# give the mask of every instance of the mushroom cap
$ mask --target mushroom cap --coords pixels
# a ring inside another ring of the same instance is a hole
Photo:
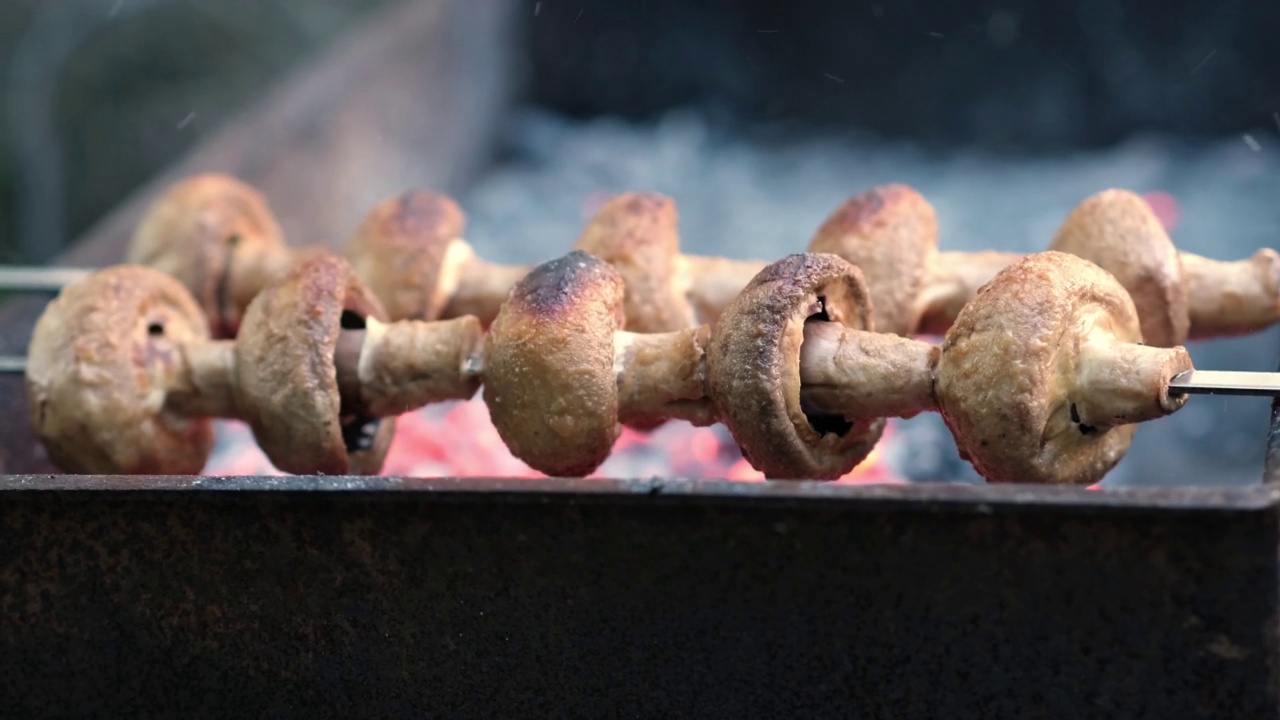
[[[626,281],[624,304],[628,330],[641,333],[669,332],[696,326],[694,310],[676,284],[677,259],[680,254],[676,204],[671,198],[655,193],[628,192],[617,196],[605,203],[583,231],[574,248],[592,255],[614,266]]]
[[[1141,343],[1142,337],[1137,311],[1129,294],[1110,273],[1075,255],[1051,251],[1027,256],[1004,269],[961,311],[945,338],[935,374],[936,395],[942,417],[954,435],[962,455],[990,482],[1089,484],[1104,476],[1126,453],[1138,425],[1116,425],[1088,433],[1071,418],[1079,349],[1086,338],[1101,336],[1118,342]]]
[[[179,181],[153,203],[136,228],[126,255],[126,262],[147,265],[177,278],[195,297],[210,323],[215,338],[235,337],[245,308],[260,288],[250,286],[256,274],[238,269],[260,262],[262,257],[284,251],[283,233],[265,198],[255,189],[231,176],[212,173],[194,175]]]
[[[816,315],[858,330],[874,330],[869,290],[859,269],[835,254],[793,254],[763,269],[728,307],[714,329],[707,355],[710,394],[720,417],[752,466],[771,479],[838,479],[868,456],[882,435],[886,420],[872,417],[842,428],[843,432],[817,430],[801,406],[800,358],[806,320]]]
[[[497,431],[512,453],[532,468],[550,476],[582,477],[594,471],[608,456],[620,433],[614,333],[624,327],[622,275],[611,265],[583,251],[574,251],[538,266],[516,284],[491,327],[486,341],[484,397]]]
[[[1127,190],[1109,189],[1089,197],[1074,208],[1056,234],[1049,249],[1073,254],[1091,261],[1116,277],[1132,298],[1137,309],[1145,343],[1157,347],[1175,347],[1186,342],[1189,330],[1189,291],[1184,276],[1179,252],[1150,206],[1141,196]]]
[[[163,410],[165,382],[176,372],[183,343],[209,340],[209,327],[195,300],[177,280],[155,269],[133,265],[119,265],[98,271],[64,288],[39,317],[30,342],[25,379],[29,414],[34,428],[56,465],[68,473],[119,474],[197,474],[204,468],[215,440],[210,421],[176,416]]]
[[[343,418],[334,356],[344,312],[386,322],[386,314],[378,300],[360,281],[344,259],[325,253],[302,263],[282,279],[265,288],[248,307],[236,345],[236,402],[265,454],[278,469],[295,474],[378,474],[394,433],[394,418]]]
[[[834,211],[817,231],[808,248],[808,252],[834,254],[859,267],[869,287],[875,327],[879,332],[908,335],[916,331],[925,308],[919,300],[923,292],[927,270],[937,253],[938,224],[935,209],[919,192],[904,184],[887,184],[870,189],[851,198]]]
[[[346,246],[344,254],[355,269],[356,274],[373,290],[385,307],[390,319],[437,320],[448,299],[440,292],[442,273],[451,271],[443,260],[451,243],[462,238],[466,228],[466,216],[456,202],[446,195],[422,189],[413,189],[378,204],[366,217]]]

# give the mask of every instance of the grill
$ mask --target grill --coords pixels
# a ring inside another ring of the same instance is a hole
[[[135,477],[59,475],[30,431],[20,375],[0,375],[0,570],[2,703],[14,716],[135,715],[310,717],[624,715],[658,716],[1123,717],[1249,717],[1278,712],[1280,406],[1257,398],[1196,398],[1249,449],[1234,465],[1212,455],[1213,434],[1189,451],[1170,424],[1133,448],[1122,483],[1106,489],[986,485],[942,460],[912,471],[911,459],[937,438],[924,418],[897,426],[895,468],[914,482],[886,485],[736,482],[711,478],[618,479],[629,465],[605,466],[614,479],[237,476]],[[536,99],[588,115],[609,107],[643,115],[683,94],[672,68],[635,61],[612,68],[640,90],[619,97],[592,63],[609,39],[642,58],[646,41],[658,36],[698,58],[745,57],[708,2],[683,11],[662,2],[671,26],[617,34],[639,18],[588,2],[575,13],[549,3],[411,2],[392,6],[123,204],[58,261],[69,268],[117,263],[141,213],[173,180],[194,172],[223,171],[244,178],[269,196],[289,235],[337,246],[373,204],[408,187],[473,188],[477,207],[506,202],[498,149],[555,142],[564,128],[534,116],[514,141],[502,132],[523,92],[522,60],[534,58]],[[1275,368],[1280,339],[1270,332],[1206,349],[1196,363],[1240,371]],[[0,305],[3,350],[20,355],[48,296],[28,295]],[[829,96],[846,78],[833,71],[818,84],[795,87],[778,101],[808,107],[817,123],[846,116],[850,102]],[[749,108],[762,101],[727,67],[689,70],[689,82]],[[802,27],[756,9],[757,40]],[[477,236],[507,230],[500,213],[479,214]],[[575,63],[586,63],[575,84],[545,79]],[[582,22],[595,33],[593,42],[565,42]],[[1030,237],[1005,249],[1031,253],[1045,243]],[[506,260],[546,260],[543,246]],[[1060,131],[1045,143],[1092,142]],[[996,21],[995,38],[1008,37],[1011,14]],[[930,141],[947,140],[938,128],[916,127]],[[692,236],[711,226],[692,211]],[[829,210],[832,196],[798,200]],[[567,170],[565,197],[581,198]],[[902,118],[863,116],[870,127]],[[543,232],[571,238],[550,222]]]

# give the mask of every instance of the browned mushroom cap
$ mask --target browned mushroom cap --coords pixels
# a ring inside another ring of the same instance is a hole
[[[357,330],[369,316],[385,322],[385,311],[370,291],[361,283],[345,260],[331,255],[321,255],[299,265],[283,279],[265,288],[249,306],[236,345],[236,402],[265,454],[279,470],[297,474],[376,474],[380,470],[394,431],[394,418],[340,417],[341,400],[334,357],[339,331],[345,325]]]
[[[466,215],[453,199],[445,195],[421,189],[414,189],[380,203],[369,213],[345,248],[345,256],[352,264],[357,274],[377,295],[393,320],[410,319],[437,320],[448,300],[446,287],[452,284],[444,275],[458,270],[455,263],[446,263],[446,255],[452,242],[462,237],[466,226]]]
[[[70,473],[135,474],[197,474],[204,468],[214,440],[210,422],[174,416],[163,409],[164,393],[180,363],[181,344],[210,338],[207,324],[194,299],[175,279],[151,268],[121,264],[99,271],[67,287],[48,305],[38,321],[30,343],[26,375],[29,414],[36,432],[57,466]]]
[[[264,197],[257,191],[235,178],[219,174],[200,174],[181,180],[153,203],[136,230],[126,256],[127,262],[147,265],[177,278],[196,298],[210,322],[214,337],[227,338],[235,336],[245,308],[272,272],[280,272],[279,263],[287,259],[282,232]]]
[[[1131,296],[1137,310],[1145,343],[1160,347],[1173,347],[1186,342],[1190,323],[1188,293],[1179,253],[1149,204],[1141,196],[1126,190],[1112,189],[1095,194],[1082,202],[1072,211],[1055,236],[1049,249],[1073,254],[1091,261],[1115,276]]]
[[[868,455],[883,433],[885,421],[879,418],[850,423],[841,419],[808,417],[801,405],[800,357],[806,319],[818,318],[861,330],[874,330],[868,289],[859,269],[833,254],[794,254],[764,269],[730,305],[717,323],[707,357],[710,394],[721,417],[751,465],[771,479],[837,479],[852,469]]]
[[[629,331],[642,333],[670,332],[696,326],[693,309],[679,289],[677,281],[677,258],[680,253],[676,205],[672,199],[658,194],[632,192],[618,195],[606,203],[588,225],[575,246],[576,250],[584,251],[614,266],[625,280],[625,311]]]
[[[1144,346],[1137,313],[1131,297],[1113,276],[1083,258],[1058,252],[1045,252],[1028,256],[1003,270],[961,311],[945,339],[934,377],[938,406],[964,457],[990,482],[1058,483],[1088,484],[1099,481],[1126,453],[1139,422],[1167,415],[1184,405],[1187,396],[1170,397],[1168,390],[1172,375],[1192,368],[1184,347],[1168,349]]]
[[[872,189],[852,197],[837,209],[818,230],[808,248],[809,252],[834,254],[857,266],[864,276],[870,290],[876,331],[905,335],[916,332],[925,308],[921,304],[928,269],[937,251],[938,224],[935,209],[920,193],[905,184],[889,184]]]
[[[575,251],[536,267],[515,286],[487,336],[484,396],[496,429],[513,454],[534,469],[551,476],[584,476],[595,470],[607,457],[620,432],[619,403],[615,365],[614,333],[624,327],[623,300],[624,282],[620,273],[610,265],[582,251]]]

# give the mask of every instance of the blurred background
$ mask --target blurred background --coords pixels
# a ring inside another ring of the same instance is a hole
[[[124,232],[129,216],[105,220],[168,170],[211,166],[235,170],[264,189],[294,242],[340,243],[375,200],[411,184],[428,184],[459,196],[470,217],[469,240],[494,261],[528,263],[564,252],[601,198],[628,189],[670,194],[679,203],[685,251],[771,259],[802,249],[822,219],[847,197],[882,182],[911,183],[937,206],[945,249],[1041,250],[1074,204],[1109,186],[1147,194],[1181,248],[1221,259],[1239,259],[1279,242],[1280,221],[1280,15],[1270,3],[1240,0],[1212,3],[893,0],[789,3],[759,0],[312,0],[5,0],[0,9],[0,251],[7,262],[48,262],[63,255],[76,238]],[[1227,483],[1253,482],[1260,470],[1268,404],[1263,400],[1203,398],[1173,418],[1149,424],[1116,474],[1116,483],[1154,483],[1189,473]],[[892,462],[911,478],[973,480],[935,416],[911,420]],[[1272,370],[1280,350],[1280,334],[1272,332],[1193,347],[1196,365],[1215,369]]]
[[[285,72],[312,57],[384,3],[379,0],[329,0],[302,3],[285,0],[5,0],[0,5],[0,75],[4,80],[0,119],[0,250],[7,262],[48,260],[136,188],[273,86]]]
[[[1109,147],[1155,134],[1275,148],[1280,120],[1280,15],[1267,2],[1173,3],[1155,0],[1074,2],[899,0],[795,3],[717,0],[652,0],[618,3],[595,0],[507,0],[519,22],[517,61],[525,98],[576,120],[604,116],[654,120],[675,108],[698,110],[701,121],[764,129],[804,126],[803,133],[862,134],[914,143],[923,150],[946,153],[957,149],[1040,155]],[[142,183],[281,82],[284,74],[314,59],[388,5],[387,0],[5,0],[0,6],[0,250],[8,258],[47,259]]]

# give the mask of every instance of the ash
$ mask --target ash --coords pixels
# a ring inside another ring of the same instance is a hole
[[[601,197],[626,190],[652,190],[675,197],[680,211],[683,249],[690,253],[768,259],[803,250],[817,226],[845,199],[874,185],[902,181],[922,191],[938,209],[942,249],[1032,252],[1044,249],[1069,211],[1087,196],[1110,187],[1170,194],[1178,202],[1179,216],[1170,234],[1181,249],[1220,259],[1243,259],[1262,246],[1275,245],[1280,221],[1280,136],[1255,134],[1196,144],[1154,137],[1135,138],[1109,150],[1048,157],[1008,157],[963,150],[938,155],[910,145],[854,135],[818,137],[798,132],[725,132],[694,111],[676,111],[652,123],[632,124],[612,119],[573,121],[535,110],[515,116],[500,164],[460,199],[470,215],[468,238],[485,257],[515,263],[539,262],[566,252]],[[1144,424],[1125,460],[1107,477],[1106,486],[1161,484],[1237,485],[1260,483],[1270,406],[1266,398],[1225,398],[1197,396],[1175,416]],[[981,482],[968,464],[959,458],[949,432],[935,414],[900,421],[884,457],[895,472],[913,481]],[[1271,371],[1280,352],[1280,330],[1251,336],[1196,344],[1189,348],[1197,368]]]

